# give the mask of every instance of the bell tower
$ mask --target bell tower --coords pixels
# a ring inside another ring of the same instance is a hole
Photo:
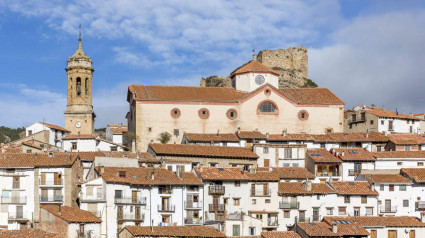
[[[78,47],[75,53],[68,59],[67,64],[68,67],[65,69],[67,73],[67,109],[65,112],[65,128],[75,135],[79,134],[92,135],[94,132],[94,119],[96,115],[93,110],[92,99],[92,83],[94,68],[92,68],[92,63],[91,58],[86,55],[82,49],[81,36],[81,25],[78,42]]]

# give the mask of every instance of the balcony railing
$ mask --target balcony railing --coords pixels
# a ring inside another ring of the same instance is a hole
[[[174,212],[175,210],[175,205],[165,204],[158,204],[158,211],[167,212]]]
[[[90,201],[95,201],[99,202],[106,201],[106,199],[104,195],[97,195],[99,196],[95,196],[87,197],[89,196],[82,197],[80,198],[81,202]]]
[[[317,176],[332,176],[330,177],[340,176],[339,172],[317,172]]]
[[[225,205],[223,204],[209,204],[209,210],[210,212],[215,211],[224,211],[225,209]]]
[[[242,220],[243,216],[243,213],[239,212],[233,212],[235,213],[231,213],[227,214],[227,219],[230,220]]]
[[[63,186],[63,184],[62,180],[50,180],[42,181],[40,178],[39,182],[39,186]]]
[[[63,196],[61,195],[55,195],[53,196],[40,196],[40,202],[62,202],[63,200]]]
[[[267,221],[267,225],[270,226],[279,226],[278,221],[278,219],[276,218],[268,218]]]
[[[218,217],[216,213],[215,217],[209,217],[206,221],[206,223],[213,222],[224,222],[225,220],[225,216],[223,215],[219,215]]]
[[[310,222],[310,217],[298,217],[300,218],[296,218],[297,222]]]
[[[127,214],[117,214],[117,220],[123,220],[140,221],[144,221],[145,217],[145,214],[139,214],[137,217],[136,214],[129,214],[125,213]]]
[[[198,218],[189,217],[185,218],[185,224],[188,225],[201,225],[203,224],[202,219]]]
[[[396,213],[397,211],[397,206],[387,206],[383,205],[379,207],[379,212],[382,213]]]
[[[209,188],[209,194],[212,195],[221,195],[225,193],[225,187],[221,185],[210,185]]]
[[[8,219],[14,220],[15,219],[28,219],[26,213],[22,212],[8,212]]]
[[[185,201],[185,209],[201,209],[202,207],[202,203],[201,201],[199,202]]]
[[[349,176],[356,176],[360,174],[361,172],[361,170],[359,170],[349,169]]]
[[[419,202],[415,202],[415,206],[416,210],[425,210],[425,201],[417,201]]]
[[[118,204],[135,204],[146,205],[147,201],[146,202],[147,198],[145,197],[115,197],[115,203]]]
[[[298,209],[299,207],[299,202],[279,202],[279,208],[282,209]]]
[[[271,194],[271,190],[269,189],[263,190],[265,189],[251,189],[251,196],[270,196]]]
[[[14,197],[15,196],[11,197],[1,197],[1,203],[4,204],[25,204],[27,201],[27,197],[25,196],[20,196]]]
[[[161,188],[160,186],[159,190],[159,194],[172,194],[173,192],[172,188],[168,188],[168,187],[166,188],[161,187],[163,188]]]

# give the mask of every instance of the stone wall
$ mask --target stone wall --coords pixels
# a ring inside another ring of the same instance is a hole
[[[228,88],[232,87],[232,83],[230,78],[228,77],[224,77],[210,76],[206,78],[201,78],[201,81],[200,86],[203,87],[228,87]]]

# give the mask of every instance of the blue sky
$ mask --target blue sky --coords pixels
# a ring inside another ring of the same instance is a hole
[[[36,121],[44,121],[60,125],[64,124],[63,112],[66,106],[66,59],[76,51],[79,23],[83,28],[83,47],[94,63],[94,108],[97,115],[96,127],[103,127],[108,123],[125,122],[125,114],[128,110],[126,99],[126,89],[129,84],[199,85],[200,78],[212,75],[226,76],[235,68],[251,59],[252,50],[287,48],[301,45],[309,48],[309,77],[322,87],[328,87],[347,104],[346,109],[358,104],[374,104],[405,113],[425,112],[424,97],[425,81],[425,1],[364,1],[358,0],[336,1],[327,0],[307,1],[257,1],[251,0],[229,1],[216,0],[196,1],[148,1],[134,0],[110,1],[106,0],[70,1],[38,0],[34,1],[0,0],[0,124],[12,127],[26,126]]]

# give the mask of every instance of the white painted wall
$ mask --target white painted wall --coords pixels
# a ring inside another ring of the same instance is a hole
[[[278,77],[272,74],[268,73],[248,73],[246,74],[236,75],[234,79],[235,81],[236,90],[241,91],[247,92],[251,92],[267,83],[270,84],[276,88],[279,88],[278,81]],[[265,81],[263,84],[259,85],[255,82],[255,78],[257,75],[261,75],[264,77]]]

